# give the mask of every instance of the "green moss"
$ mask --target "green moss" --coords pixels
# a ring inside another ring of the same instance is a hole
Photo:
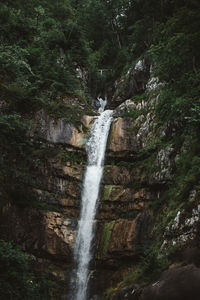
[[[84,157],[78,153],[74,152],[63,151],[59,151],[59,153],[57,153],[56,157],[60,160],[61,160],[62,163],[69,162],[73,164],[78,163],[76,164],[81,164],[81,165],[85,163],[85,157]]]
[[[103,200],[105,201],[109,200],[110,196],[111,193],[114,187],[113,185],[107,185],[105,186],[104,187]]]
[[[117,289],[112,287],[108,289],[107,289],[104,296],[105,298],[105,300],[107,300],[112,299],[112,298],[116,292],[117,290]]]
[[[106,185],[104,186],[103,201],[118,201],[120,197],[124,194],[125,190],[124,190],[123,186],[117,185]]]
[[[141,276],[142,272],[141,268],[138,267],[136,268],[135,269],[130,271],[129,273],[125,275],[122,281],[119,285],[121,287],[133,284],[137,281],[140,276]]]
[[[144,115],[146,115],[148,111],[147,109],[129,109],[129,110],[125,112],[120,116],[124,118],[125,117],[131,118],[132,120],[136,120],[139,116]]]
[[[163,242],[163,234],[165,231],[167,226],[173,222],[178,210],[185,209],[191,211],[198,197],[200,169],[199,145],[194,136],[187,139],[187,144],[189,144],[187,151],[181,153],[175,162],[175,166],[173,180],[166,183],[162,190],[159,198],[156,198],[150,202],[151,209],[154,211],[154,226],[152,234],[154,238],[141,251],[142,255],[138,263],[123,279],[118,285],[117,289],[130,285],[138,285],[141,287],[149,284],[154,280],[159,277],[161,273],[169,267],[169,265],[178,260],[179,258],[178,254],[180,249],[176,244],[175,247],[169,237],[168,247],[163,251],[160,249]],[[162,141],[158,138],[151,142],[143,151],[144,158],[136,162],[136,166],[141,169],[142,173],[149,176],[156,171],[155,161],[158,151],[166,147],[169,143],[176,146],[176,154],[180,149],[184,140],[179,138],[176,144],[174,141]],[[193,200],[188,201],[190,193],[194,188],[198,191]]]
[[[115,221],[110,221],[112,222],[108,222],[104,224],[103,231],[101,237],[99,249],[99,254],[100,258],[106,253],[109,243],[109,242],[111,235],[113,227],[115,223]]]

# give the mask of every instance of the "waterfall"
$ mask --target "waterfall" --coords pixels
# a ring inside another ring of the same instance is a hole
[[[102,98],[98,96],[97,99],[98,100],[100,104],[100,108],[99,108],[98,112],[101,113],[103,112],[105,107],[107,103],[107,95],[104,100],[103,98],[102,100]]]
[[[104,158],[105,154],[107,140],[111,122],[112,122],[112,111],[110,110],[102,111],[95,121],[91,130],[90,137],[86,145],[86,149],[88,156],[88,164],[86,169],[85,174],[82,193],[82,200],[81,213],[79,222],[75,248],[74,253],[74,257],[77,264],[76,276],[76,280],[73,298],[73,300],[86,300],[87,296],[87,290],[89,278],[89,263],[91,259],[91,245],[93,237],[93,222],[95,217],[97,206],[97,202],[99,193],[99,189],[103,171]]]

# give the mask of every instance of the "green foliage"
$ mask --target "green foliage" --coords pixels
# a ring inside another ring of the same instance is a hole
[[[155,162],[157,154],[154,150],[154,152],[146,158],[144,159],[140,162],[138,162],[138,166],[140,166],[142,171],[143,171],[143,174],[148,175],[152,174],[157,168],[156,164],[155,166]]]
[[[115,187],[116,186],[110,185],[106,185],[105,187],[104,185],[104,190],[103,199],[104,201],[109,200],[110,195],[112,191]]]
[[[120,288],[121,287],[129,285],[136,283],[138,279],[142,274],[142,271],[139,267],[131,271],[127,274],[124,276],[123,280],[120,284]]]
[[[2,300],[10,300],[14,299],[19,300],[24,299],[24,300],[28,299],[33,300],[39,299],[44,300],[51,299],[49,292],[50,285],[48,281],[44,278],[37,278],[34,274],[30,272],[31,262],[30,257],[19,248],[14,246],[10,243],[2,240],[0,242],[0,291]]]
[[[161,196],[157,199],[152,200],[148,204],[154,211],[156,218],[153,233],[155,239],[151,241],[150,245],[144,251],[139,264],[142,270],[142,276],[135,281],[145,285],[156,279],[162,271],[166,269],[170,264],[180,258],[176,255],[178,252],[178,247],[168,242],[167,250],[161,250],[160,247],[163,240],[163,233],[166,232],[166,228],[174,219],[178,212],[184,208],[186,212],[191,210],[197,198],[188,201],[190,193],[193,189],[198,189],[200,172],[200,163],[199,152],[198,135],[193,133],[193,135],[185,137],[184,147],[184,151],[180,153],[176,160],[176,166],[172,181],[165,185],[164,189],[161,192]],[[181,141],[178,140],[179,150],[181,147]]]
[[[0,69],[3,76],[0,84],[4,90],[3,97],[9,100],[12,110],[18,111],[31,110],[37,109],[42,106],[44,97],[48,92],[48,96],[56,97],[59,93],[73,93],[82,87],[81,81],[77,78],[77,74],[76,70],[77,66],[83,67],[83,52],[86,56],[85,63],[89,54],[85,50],[87,47],[83,44],[80,29],[76,23],[75,11],[68,0],[52,5],[49,1],[45,1],[41,4],[37,1],[31,4],[21,6],[22,2],[14,3],[7,1],[0,5],[1,23]],[[7,19],[4,23],[5,15]],[[68,16],[68,20],[64,19]]]
[[[160,91],[159,104],[156,109],[156,119],[158,126],[162,124],[175,124],[179,137],[173,137],[173,143],[176,151],[181,149],[184,135],[191,135],[190,146],[176,161],[173,182],[166,184],[161,197],[150,203],[152,209],[156,212],[163,207],[163,218],[157,231],[157,238],[144,253],[138,270],[133,270],[124,280],[124,284],[130,284],[136,281],[146,283],[169,265],[169,254],[159,256],[160,245],[157,241],[162,239],[163,229],[174,216],[178,208],[189,205],[187,201],[190,190],[197,185],[200,174],[199,143],[200,105],[199,97],[200,91],[200,57],[199,2],[194,0],[160,1],[140,0],[136,1],[124,0],[109,1],[103,0],[91,0],[75,1],[71,0],[43,1],[19,1],[4,0],[0,5],[0,24],[1,28],[0,41],[0,104],[1,108],[0,121],[1,152],[0,161],[0,180],[1,208],[6,201],[21,205],[39,206],[32,196],[31,188],[34,184],[34,179],[30,172],[46,158],[55,155],[62,161],[82,164],[85,158],[64,151],[54,152],[47,148],[42,149],[29,138],[30,120],[34,112],[42,108],[53,118],[61,118],[79,127],[82,114],[86,111],[76,105],[67,105],[61,100],[63,95],[78,96],[89,100],[88,91],[93,95],[103,94],[113,86],[115,82],[133,63],[146,54],[150,57],[154,67],[154,73],[164,85]],[[11,245],[1,241],[0,246],[1,274],[0,279],[2,299],[50,299],[33,274],[29,273],[28,257]],[[139,162],[119,162],[119,165],[124,165],[130,169],[139,167],[144,175],[150,175],[158,169],[155,163],[157,152],[166,145],[171,137],[166,136],[163,140],[158,138],[149,143],[138,156]],[[100,256],[106,253],[115,221],[104,224],[100,249]],[[141,114],[146,115],[146,111],[129,111],[123,115],[135,119]],[[121,216],[134,218],[136,211],[130,211]],[[55,209],[41,201],[40,209]],[[143,94],[131,100],[136,102],[144,98]],[[82,70],[85,82],[81,79],[77,69]],[[107,189],[104,196],[107,200],[111,191]],[[131,188],[141,182],[127,183]],[[99,69],[106,69],[102,76]],[[107,295],[113,294],[113,289]]]
[[[116,290],[117,289],[110,287],[112,288],[107,289],[105,293],[105,300],[108,300],[113,298],[111,297],[115,294]]]
[[[83,39],[83,33],[77,22],[78,18],[74,3],[68,0],[55,2],[47,1],[41,2],[37,0],[32,3],[25,3],[21,0],[12,2],[7,0],[0,4],[0,22],[1,30],[0,39],[1,43],[0,50],[0,68],[1,72],[0,79],[0,107],[1,111],[0,118],[1,153],[0,166],[0,190],[2,197],[1,206],[7,201],[22,205],[32,205],[35,201],[31,188],[34,184],[34,179],[30,171],[38,165],[44,157],[39,149],[30,138],[28,133],[31,125],[29,121],[35,112],[42,108],[53,118],[61,118],[77,126],[81,125],[81,117],[84,112],[76,105],[67,105],[62,101],[63,95],[68,95],[72,98],[82,90],[84,94],[87,89],[83,87],[83,82],[77,75],[77,66],[81,69],[86,68],[89,57],[88,43]],[[89,110],[87,103],[83,103],[85,107]]]
[[[164,148],[166,145],[166,143],[162,142],[161,138],[158,138],[158,137],[154,139],[149,143],[140,151],[140,155],[150,153],[158,149]]]
[[[176,166],[177,170],[175,176],[175,180],[174,185],[171,186],[169,192],[168,192],[171,199],[171,207],[175,206],[176,207],[182,203],[183,203],[188,200],[189,192],[198,184],[200,173],[200,167],[199,146],[196,139],[193,137],[193,141],[190,146],[190,150],[185,153],[182,153],[178,159],[176,161]]]
[[[144,115],[148,114],[147,113],[147,110],[146,109],[142,109],[138,110],[134,109],[136,110],[129,110],[123,113],[122,116],[123,117],[128,117],[132,119],[132,120],[136,120],[139,116]]]
[[[170,253],[169,248],[167,252],[163,251],[161,251],[159,247],[154,242],[154,244],[149,247],[150,248],[145,249],[143,256],[141,259],[140,265],[142,269],[143,275],[142,273],[143,278],[139,278],[143,280],[146,279],[146,284],[150,283],[151,281],[156,279],[160,274],[163,271],[168,268],[171,262],[169,258]]]
[[[154,244],[149,245],[144,251],[143,254],[144,255],[140,257],[140,260],[138,264],[124,276],[122,281],[118,284],[118,289],[129,286],[138,287],[138,286],[143,287],[149,284],[153,281],[157,279],[161,272],[167,268],[168,268],[171,262],[170,257],[174,252],[174,248],[168,250],[168,252],[163,252],[159,249],[158,245],[155,241]],[[116,292],[116,288],[112,293]]]
[[[77,164],[81,165],[85,163],[85,158],[81,157],[78,153],[72,152],[62,151],[57,154],[57,158],[61,160],[61,162],[69,162],[73,164]]]
[[[0,114],[0,127],[1,145],[0,149],[1,153],[0,166],[0,177],[1,185],[0,189],[3,196],[3,200],[6,201],[7,198],[12,198],[16,199],[28,197],[28,193],[24,193],[27,189],[30,184],[31,178],[28,167],[31,162],[31,157],[29,156],[31,153],[32,145],[26,134],[27,130],[29,127],[30,123],[23,120],[19,114],[8,114],[6,115]]]
[[[198,103],[192,103],[191,107],[190,108],[190,114],[189,116],[185,116],[185,119],[188,120],[188,123],[193,125],[194,126],[199,126],[200,120],[200,103],[196,102]]]
[[[158,109],[158,116],[161,122],[164,122],[170,120],[175,120],[183,122],[184,124],[188,122],[193,125],[199,124],[199,79],[200,65],[199,56],[200,46],[198,41],[200,37],[199,24],[199,12],[187,3],[189,5],[184,5],[173,15],[165,22],[157,24],[154,36],[154,40],[148,51],[156,65],[155,73],[161,81],[166,83],[161,94],[161,100]]]

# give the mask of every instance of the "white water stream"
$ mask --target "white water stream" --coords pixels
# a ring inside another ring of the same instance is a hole
[[[100,108],[99,108],[98,112],[101,113],[104,111],[105,107],[107,104],[107,95],[104,100],[100,97],[98,96],[97,98],[100,104]]]
[[[101,105],[100,114],[95,121],[91,130],[90,137],[86,145],[86,149],[88,156],[88,163],[85,174],[83,185],[81,214],[79,222],[74,255],[77,265],[76,276],[76,280],[73,298],[73,300],[87,300],[87,290],[89,278],[89,263],[91,259],[91,245],[93,237],[93,222],[95,217],[97,206],[99,191],[99,189],[103,171],[104,158],[105,154],[107,140],[110,127],[112,120],[112,111],[110,110],[103,111],[103,105]]]

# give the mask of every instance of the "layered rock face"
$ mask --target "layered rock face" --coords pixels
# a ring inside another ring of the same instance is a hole
[[[115,95],[111,104],[115,106],[114,119],[109,136],[103,177],[101,187],[98,210],[95,222],[94,256],[91,266],[91,296],[98,297],[92,299],[104,299],[103,295],[106,289],[112,287],[116,292],[106,299],[139,299],[142,294],[142,299],[158,300],[162,298],[168,285],[174,280],[180,281],[180,285],[171,292],[169,299],[186,299],[180,298],[182,287],[188,276],[193,279],[194,290],[199,279],[199,267],[190,266],[186,267],[182,265],[177,269],[164,274],[159,282],[141,290],[131,282],[123,280],[131,272],[135,272],[139,261],[150,241],[155,239],[155,228],[161,220],[159,218],[159,211],[154,209],[154,203],[160,203],[167,184],[172,184],[176,161],[187,146],[183,143],[179,148],[168,141],[164,143],[166,137],[173,135],[179,124],[167,123],[157,127],[155,109],[159,101],[159,93],[155,92],[161,84],[151,78],[148,82],[149,67],[148,63],[139,62],[127,76],[130,91],[121,95]],[[86,156],[84,145],[95,116],[86,116],[82,118],[82,126],[77,128],[61,119],[55,120],[42,110],[35,115],[34,125],[30,133],[32,139],[51,150],[52,154],[44,157],[32,172],[35,178],[33,189],[36,201],[35,208],[21,208],[10,206],[4,207],[1,231],[1,236],[22,245],[25,250],[34,255],[35,259],[42,265],[46,260],[56,265],[59,271],[53,275],[63,279],[68,283],[71,275],[68,271],[73,267],[73,252],[80,210],[81,190],[86,162]],[[166,252],[173,244],[183,248],[198,244],[200,210],[198,205],[199,197],[197,190],[191,190],[188,199],[192,204],[189,209],[176,212],[162,234],[161,249]],[[126,99],[136,93],[146,90],[146,99]],[[185,277],[181,279],[181,272],[185,272]],[[177,291],[179,298],[173,298]],[[45,268],[45,272],[50,273],[50,269]],[[130,86],[135,82],[134,88]]]
[[[33,191],[38,207],[21,209],[11,206],[4,209],[3,219],[4,229],[2,234],[6,238],[23,245],[24,249],[37,257],[52,261],[64,271],[73,264],[73,252],[78,220],[80,211],[81,187],[86,161],[84,145],[94,117],[84,116],[83,125],[89,129],[86,133],[82,127],[78,129],[62,120],[54,120],[43,111],[36,113],[35,122],[31,132],[31,136],[50,148],[57,151],[56,155],[45,158],[33,171],[36,181]],[[130,130],[134,128],[134,122],[129,118],[115,117],[111,130],[107,150],[107,155],[101,189],[98,213],[96,217],[96,230],[94,258],[95,264],[101,269],[110,268],[115,277],[115,268],[125,259],[135,258],[138,254],[138,247],[146,242],[150,233],[150,227],[152,220],[152,214],[150,210],[145,210],[145,202],[158,195],[147,186],[132,187],[133,182],[146,182],[137,166],[132,172],[129,168],[129,161],[134,159],[141,147],[141,140]],[[94,278],[98,280],[103,275],[104,271],[99,272],[97,268]],[[110,286],[110,280],[105,286]],[[114,163],[116,158],[119,163]]]
[[[14,240],[18,243],[23,245],[24,249],[31,253],[36,255],[36,256],[48,258],[54,260],[62,261],[63,260],[67,263],[72,262],[72,249],[73,249],[75,240],[76,224],[73,224],[73,219],[67,219],[62,213],[50,211],[44,211],[36,209],[19,209],[15,207],[10,207],[12,208],[7,208],[4,212],[4,216],[3,223],[9,225],[9,230],[4,237],[6,239]]]

